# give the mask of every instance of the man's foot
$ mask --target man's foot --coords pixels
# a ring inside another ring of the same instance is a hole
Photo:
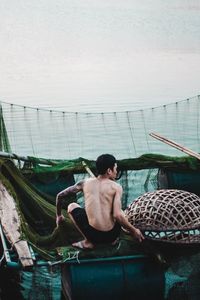
[[[94,247],[94,245],[88,241],[87,240],[83,240],[72,244],[73,247],[80,249],[93,249]]]

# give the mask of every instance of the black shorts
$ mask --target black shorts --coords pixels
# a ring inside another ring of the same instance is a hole
[[[91,242],[95,244],[107,243],[111,243],[115,241],[119,236],[121,228],[121,226],[116,222],[114,226],[111,230],[107,231],[100,231],[94,228],[89,224],[87,215],[85,210],[86,209],[77,207],[71,211],[71,214],[78,227],[79,227],[81,231],[87,239]]]

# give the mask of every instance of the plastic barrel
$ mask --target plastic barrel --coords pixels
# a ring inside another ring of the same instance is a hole
[[[157,264],[152,258],[141,255],[136,255],[134,256],[124,256],[108,258],[92,259],[68,262],[63,266],[62,273],[62,279],[64,292],[66,299],[79,300],[85,299],[102,300],[112,299],[119,300],[123,299],[144,300],[148,299],[161,300],[164,296],[164,273],[160,265]]]

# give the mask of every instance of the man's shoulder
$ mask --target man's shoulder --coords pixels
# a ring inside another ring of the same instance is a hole
[[[97,178],[93,178],[95,177],[91,178],[93,177],[84,179],[83,184],[86,185],[97,181]]]
[[[111,181],[113,186],[116,190],[122,190],[122,186],[118,183],[115,181]]]
[[[84,179],[84,183],[90,182],[97,181],[97,178],[95,177],[92,177]]]

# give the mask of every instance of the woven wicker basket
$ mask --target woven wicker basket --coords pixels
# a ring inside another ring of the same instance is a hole
[[[164,190],[158,190],[154,192],[148,192],[139,197],[131,203],[125,211],[125,214],[131,224],[141,229],[147,238],[168,242],[181,243],[200,243],[200,198],[195,194],[180,190],[166,189]]]

